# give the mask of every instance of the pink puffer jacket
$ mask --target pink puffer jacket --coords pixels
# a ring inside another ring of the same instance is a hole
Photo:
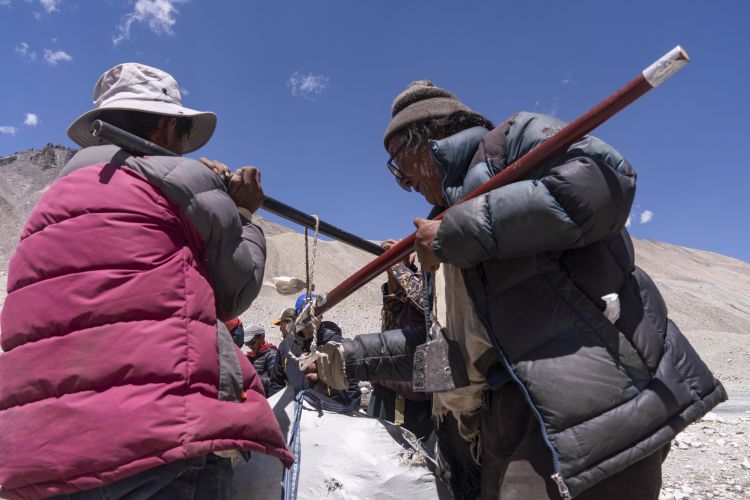
[[[34,498],[98,487],[165,463],[227,449],[242,449],[274,455],[288,467],[293,461],[253,368],[236,347],[225,347],[231,340],[222,325],[218,335],[214,292],[206,269],[204,240],[180,208],[142,175],[130,168],[101,164],[78,169],[57,180],[42,198],[26,224],[8,273],[8,294],[2,313],[2,347],[6,352],[0,355],[0,480],[3,495],[12,498]]]

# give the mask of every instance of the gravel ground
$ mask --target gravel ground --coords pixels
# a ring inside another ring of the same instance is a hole
[[[663,486],[660,500],[739,499],[750,499],[750,411],[746,411],[744,416],[722,416],[720,412],[710,412],[701,420],[690,426],[674,440],[663,470]]]

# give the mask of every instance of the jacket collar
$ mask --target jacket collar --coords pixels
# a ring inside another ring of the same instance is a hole
[[[469,168],[472,159],[482,139],[489,132],[485,127],[477,126],[462,131],[440,140],[430,140],[429,145],[433,159],[442,171],[443,179],[443,189],[461,182]]]

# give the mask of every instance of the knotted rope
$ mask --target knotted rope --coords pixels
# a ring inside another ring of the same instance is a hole
[[[305,304],[299,314],[294,326],[296,332],[299,325],[307,319],[312,320],[315,316],[315,301],[311,295],[315,288],[314,281],[314,274],[319,232],[319,225],[320,221],[318,215],[311,215],[315,222],[312,247],[312,254],[309,249],[309,241],[308,226],[305,227],[305,257],[306,283]],[[303,355],[299,357],[295,357],[292,355],[296,360],[300,360],[300,370],[304,370],[317,359],[317,332],[312,335],[309,355]]]

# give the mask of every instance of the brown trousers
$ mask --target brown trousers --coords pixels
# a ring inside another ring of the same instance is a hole
[[[438,430],[439,443],[441,451],[451,469],[451,485],[456,499],[513,500],[560,499],[559,489],[550,477],[554,472],[549,449],[543,441],[538,422],[532,413],[521,392],[512,382],[497,390],[487,392],[481,419],[482,453],[480,466],[473,462],[468,450],[468,444],[459,437],[455,420],[449,414]],[[668,446],[590,488],[575,498],[579,500],[605,499],[610,500],[657,500],[661,486],[661,466],[669,450]]]

